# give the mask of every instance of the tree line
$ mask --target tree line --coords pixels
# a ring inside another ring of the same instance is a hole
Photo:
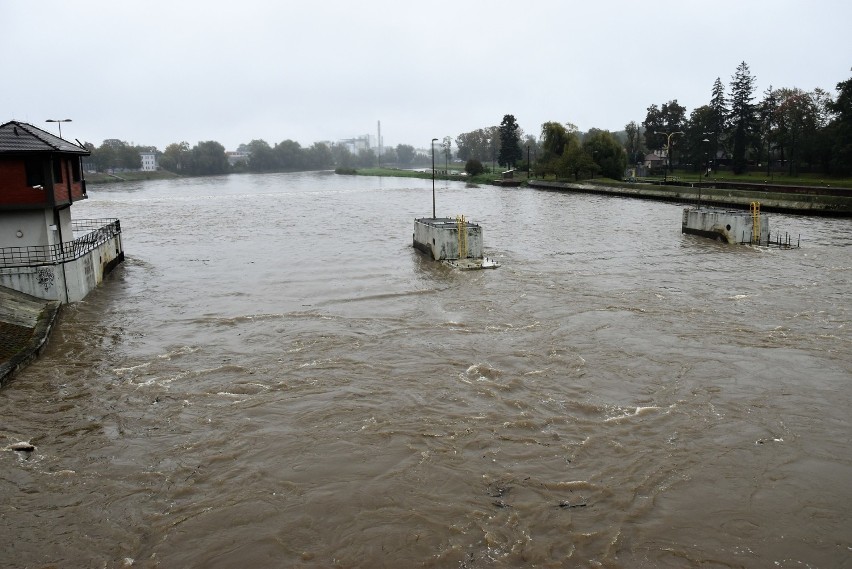
[[[633,122],[624,127],[628,133],[628,152],[633,162],[637,162],[645,149],[671,151],[668,162],[695,169],[726,167],[738,174],[751,170],[784,172],[792,176],[802,173],[819,173],[844,177],[852,172],[852,79],[836,84],[837,97],[819,87],[808,92],[799,88],[766,88],[760,100],[756,100],[755,79],[746,62],[742,62],[737,68],[726,90],[720,78],[715,79],[708,103],[693,110],[687,117],[685,108],[675,99],[661,105],[651,104],[641,128],[643,132],[639,138],[639,125]]]
[[[461,134],[456,138],[459,159],[466,161],[466,170],[472,174],[480,171],[482,163],[496,163],[505,168],[519,168],[533,175],[580,179],[600,174],[609,178],[622,179],[627,163],[627,154],[621,141],[611,132],[599,129],[591,129],[586,133],[580,133],[576,126],[569,123],[563,124],[552,121],[543,123],[539,137],[524,134],[513,115],[507,113],[499,126],[484,128]]]
[[[501,124],[460,134],[455,139],[459,158],[476,164],[496,162],[502,166],[528,169],[534,174],[578,179],[599,174],[620,180],[627,165],[644,164],[647,153],[654,152],[671,168],[699,170],[724,168],[740,174],[749,170],[785,172],[792,176],[805,173],[845,176],[852,173],[852,79],[838,83],[836,97],[819,87],[808,92],[798,88],[768,88],[760,101],[755,101],[755,78],[744,61],[737,68],[727,90],[719,77],[713,84],[708,103],[695,109],[687,117],[687,109],[674,100],[659,105],[651,104],[642,124],[632,121],[617,133],[594,128],[583,134],[571,123],[547,122],[542,124],[539,138],[523,134],[512,115],[505,115]]]
[[[381,154],[373,149],[362,149],[354,153],[346,145],[318,143],[303,148],[298,142],[289,139],[273,145],[259,139],[240,145],[230,159],[223,145],[215,141],[202,141],[191,147],[187,142],[169,144],[162,152],[151,146],[138,146],[116,139],[107,139],[98,147],[88,142],[83,144],[91,154],[86,160],[88,167],[97,171],[138,170],[142,167],[140,154],[144,152],[156,153],[159,168],[181,175],[216,175],[237,172],[253,172],[260,173],[317,170],[341,168],[375,167],[381,165],[391,165],[401,167],[411,167],[426,164],[431,159],[429,155],[417,152],[413,146],[403,144],[382,149]]]
[[[501,124],[460,134],[453,140],[449,135],[436,144],[445,161],[450,161],[454,141],[457,159],[468,162],[468,171],[483,169],[482,164],[496,164],[508,168],[519,167],[534,174],[580,179],[598,174],[620,180],[628,164],[642,164],[650,151],[665,159],[669,169],[676,167],[697,170],[728,168],[736,174],[750,170],[783,171],[793,175],[809,172],[841,176],[852,174],[852,78],[836,84],[836,96],[822,89],[768,88],[755,103],[755,78],[744,61],[736,69],[727,90],[718,76],[712,86],[708,103],[690,112],[674,99],[660,105],[650,104],[643,122],[630,121],[622,131],[616,133],[594,128],[582,134],[574,124],[551,121],[542,124],[539,136],[525,134],[512,114],[504,115]],[[183,175],[207,175],[234,172],[271,172],[385,166],[412,167],[430,164],[431,153],[417,152],[413,146],[403,144],[383,149],[379,155],[374,148],[352,152],[346,145],[318,143],[305,147],[290,139],[271,145],[261,139],[240,145],[236,159],[230,159],[220,143],[206,140],[191,147],[187,142],[169,144],[162,153],[155,148],[135,146],[111,138],[98,147],[85,143],[91,154],[88,161],[96,170],[141,169],[140,151],[155,151],[161,168]]]

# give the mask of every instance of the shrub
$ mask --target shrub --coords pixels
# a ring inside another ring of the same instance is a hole
[[[481,174],[485,172],[485,168],[479,160],[475,159],[469,159],[465,165],[465,170],[468,175],[473,176]]]

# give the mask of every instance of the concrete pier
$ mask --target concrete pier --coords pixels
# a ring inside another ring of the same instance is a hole
[[[470,258],[479,258],[483,256],[482,228],[477,224],[472,223],[461,218],[422,218],[415,219],[413,239],[413,246],[418,249],[428,254],[435,260],[454,260]]]
[[[683,212],[682,227],[682,233],[697,235],[726,242],[732,244],[750,243],[759,244],[768,242],[769,234],[768,217],[759,215],[759,211],[753,212],[716,208],[685,208]]]
[[[462,216],[455,218],[423,218],[415,219],[413,238],[413,246],[419,250],[427,254],[434,260],[444,262],[455,268],[468,269],[496,268],[500,264],[483,256],[483,241],[482,226],[468,221]]]

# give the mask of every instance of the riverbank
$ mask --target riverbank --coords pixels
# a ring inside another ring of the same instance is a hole
[[[764,184],[726,180],[716,181],[655,183],[620,181],[608,179],[586,180],[575,182],[529,179],[522,172],[508,184],[492,172],[472,177],[459,173],[445,173],[437,170],[434,178],[438,180],[461,181],[473,185],[495,185],[516,186],[525,185],[532,188],[554,191],[569,191],[683,203],[748,209],[753,201],[760,202],[762,211],[845,217],[852,216],[852,188],[841,188],[823,185]],[[353,175],[432,178],[432,171],[402,170],[387,168],[371,168],[352,171]]]
[[[539,189],[555,191],[569,191],[675,202],[747,209],[751,203],[756,201],[760,203],[761,210],[800,214],[835,216],[843,217],[852,216],[852,193],[849,189],[837,188],[835,193],[818,194],[804,188],[796,192],[797,187],[769,186],[763,189],[756,185],[749,187],[732,187],[728,184],[701,183],[686,185],[658,185],[639,183],[618,182],[610,180],[597,182],[589,180],[575,183],[537,180],[529,180],[527,186]]]
[[[99,172],[89,172],[85,174],[86,184],[103,184],[132,181],[145,181],[152,180],[173,179],[181,177],[176,174],[163,170],[152,171],[135,171],[119,172],[114,174]]]
[[[60,309],[60,303],[41,299],[4,287],[0,287],[0,387],[6,384],[13,374],[25,366],[42,352]]]

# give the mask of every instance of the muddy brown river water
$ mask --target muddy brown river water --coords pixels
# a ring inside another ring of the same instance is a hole
[[[457,272],[429,261],[410,246],[414,217],[431,216],[431,181],[310,174],[249,175],[91,187],[89,200],[74,205],[75,218],[120,218],[127,261],[84,301],[65,308],[45,353],[0,392],[0,568],[450,567],[454,568],[567,567],[852,567],[852,314],[852,220],[770,215],[770,228],[802,236],[800,250],[731,246],[680,234],[680,205],[597,196],[437,182],[438,215],[462,214],[483,225],[486,254],[503,263],[497,271]],[[31,454],[7,449],[21,440],[36,446]]]

